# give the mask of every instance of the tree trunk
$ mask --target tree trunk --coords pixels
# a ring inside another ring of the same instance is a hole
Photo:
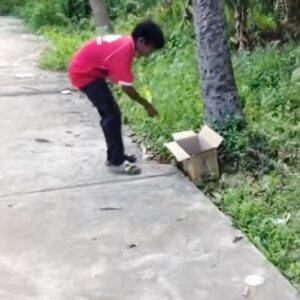
[[[104,0],[89,0],[90,5],[92,9],[94,18],[97,26],[100,27],[104,27],[109,31],[113,31],[112,23],[108,14],[108,10],[107,8],[106,1]]]
[[[237,0],[235,3],[235,14],[234,12],[235,20],[236,37],[237,48],[240,52],[241,51],[249,47],[248,23],[248,18],[249,0]]]
[[[195,29],[197,38],[198,57],[199,66],[202,82],[202,88],[204,107],[205,120],[209,123],[217,122],[222,124],[230,117],[242,118],[242,114],[241,105],[236,86],[227,39],[225,26],[224,5],[223,0],[193,0]]]
[[[288,31],[289,31],[293,38],[300,40],[300,0],[286,0],[287,15],[286,24],[285,24]]]
[[[300,40],[300,0],[277,0],[275,4],[275,11],[282,25],[282,26],[285,30],[287,32],[291,35],[291,37],[295,39]]]
[[[187,20],[192,23],[193,17],[193,13],[192,0],[187,0],[187,2],[186,2],[183,14],[183,16],[180,26],[181,29],[183,25],[185,20]]]

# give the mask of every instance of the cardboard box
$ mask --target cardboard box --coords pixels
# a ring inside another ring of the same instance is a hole
[[[180,164],[184,172],[194,181],[198,180],[205,177],[216,178],[220,176],[218,161],[218,155],[217,150],[223,140],[223,138],[208,126],[205,124],[198,134],[191,130],[175,133],[173,135],[174,141],[166,144],[165,145],[175,157]]]

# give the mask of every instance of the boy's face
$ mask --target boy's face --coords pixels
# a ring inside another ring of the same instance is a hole
[[[141,57],[148,56],[154,51],[154,47],[150,44],[146,42],[143,38],[139,38],[136,42],[135,47],[136,53],[136,57]]]

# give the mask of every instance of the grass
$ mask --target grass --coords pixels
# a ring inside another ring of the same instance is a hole
[[[299,150],[300,146],[300,83],[290,83],[291,72],[300,65],[300,46],[292,43],[281,47],[275,44],[270,44],[265,48],[258,47],[251,53],[246,52],[233,58],[235,74],[246,117],[247,124],[241,127],[240,124],[230,123],[220,130],[225,140],[220,156],[224,173],[218,182],[205,184],[202,188],[233,221],[236,227],[240,228],[271,262],[275,264],[294,285],[300,287],[300,188],[299,184],[300,170]],[[134,71],[138,90],[159,109],[160,117],[153,120],[148,118],[145,111],[115,90],[122,107],[124,119],[144,141],[148,148],[163,157],[170,157],[162,143],[171,140],[171,133],[180,130],[199,128],[203,121],[201,98],[198,80],[198,74],[193,33],[189,26],[170,32],[171,15],[178,19],[178,9],[168,14],[168,44],[166,48],[147,59],[142,59],[134,64]],[[66,70],[71,55],[84,41],[95,34],[95,28],[85,20],[81,26],[46,27],[42,30],[52,46],[43,52],[40,61],[42,67],[57,70]],[[131,28],[139,17],[132,15],[125,20],[119,19],[117,25],[118,32]],[[157,8],[150,11],[163,19],[163,12]]]
[[[83,41],[87,40],[95,35],[95,30],[92,26],[90,27],[64,29],[61,27],[52,27],[47,26],[42,29],[44,35],[50,43],[50,46],[43,51],[39,59],[39,66],[44,69],[50,69],[55,71],[59,71],[66,70],[69,64],[70,58],[74,52],[82,45]]]
[[[1,0],[0,5],[0,15],[16,14],[19,8],[25,4],[26,0]]]
[[[246,176],[242,173],[237,174],[228,178],[224,177],[221,191],[223,192],[223,199],[221,203],[221,208],[232,217],[236,226],[244,231],[250,239],[268,259],[272,262],[294,283],[299,286],[300,275],[299,256],[300,242],[299,238],[300,228],[300,206],[299,201],[300,190],[298,185],[299,179],[299,175],[287,172],[279,166],[275,170],[260,177],[257,181],[251,176]]]

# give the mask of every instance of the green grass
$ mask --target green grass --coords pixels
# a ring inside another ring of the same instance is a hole
[[[300,287],[300,188],[299,184],[300,170],[299,150],[300,146],[300,83],[290,83],[291,72],[300,65],[300,46],[290,43],[282,47],[272,43],[266,48],[257,48],[251,53],[246,52],[233,58],[236,78],[246,117],[246,125],[230,123],[221,129],[225,140],[220,156],[224,173],[218,182],[206,184],[204,189],[209,196],[218,198],[218,206],[233,219],[235,225],[246,233],[249,238],[262,252],[273,263],[297,286]],[[193,34],[189,26],[171,32],[169,23],[165,22],[169,28],[167,48],[147,58],[138,61],[133,65],[136,79],[136,88],[158,108],[160,115],[158,119],[149,119],[142,108],[134,104],[116,88],[116,95],[122,106],[124,119],[144,141],[148,148],[163,157],[170,157],[162,143],[171,140],[171,133],[180,130],[199,128],[203,122],[201,96],[198,80],[198,73]],[[43,30],[52,46],[43,52],[40,61],[41,67],[64,71],[68,65],[71,54],[87,39],[96,33],[88,21],[84,26],[48,27]],[[117,29],[121,31],[131,30],[138,18],[132,15],[125,20],[118,20]],[[167,12],[168,20],[173,16],[172,22],[179,17],[177,10]],[[150,12],[163,20],[163,14],[157,7]]]
[[[223,200],[221,203],[221,208],[232,217],[236,226],[244,231],[252,242],[261,250],[268,259],[272,262],[295,284],[299,287],[300,275],[300,264],[299,266],[300,255],[299,251],[300,247],[300,208],[299,197],[300,193],[299,182],[299,174],[294,174],[285,170],[282,166],[278,166],[275,170],[256,179],[249,175],[247,176],[242,172],[228,178],[224,175],[222,186],[220,190],[223,194]]]
[[[44,35],[50,43],[49,47],[44,50],[41,55],[39,59],[39,65],[41,68],[54,70],[59,71],[66,70],[69,64],[70,58],[74,52],[82,45],[83,41],[87,40],[96,34],[93,26],[80,27],[75,29],[70,29],[66,30],[61,27],[50,27],[48,26],[43,28],[43,33]]]
[[[0,15],[3,15],[16,14],[19,8],[23,6],[26,2],[26,0],[1,0],[0,3]]]

